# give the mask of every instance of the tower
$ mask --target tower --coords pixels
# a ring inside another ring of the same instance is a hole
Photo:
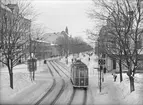
[[[65,30],[66,34],[68,34],[68,30],[67,25]]]

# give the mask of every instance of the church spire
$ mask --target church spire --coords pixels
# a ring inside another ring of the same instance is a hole
[[[68,30],[67,25],[65,31],[68,35]]]

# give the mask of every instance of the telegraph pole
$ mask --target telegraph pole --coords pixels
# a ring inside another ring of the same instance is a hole
[[[101,78],[101,72],[102,68],[101,63],[102,63],[100,58],[99,51],[99,40],[97,38],[98,51],[98,81],[99,79],[98,85],[99,83],[99,89],[101,93],[101,85],[102,87]]]
[[[32,70],[30,70],[31,69],[33,68],[30,67],[31,63],[31,57],[32,59],[31,52],[31,33],[29,33],[29,53],[30,57],[29,60],[30,60],[28,65],[29,65],[29,70],[30,74],[31,82],[33,80],[32,77]]]

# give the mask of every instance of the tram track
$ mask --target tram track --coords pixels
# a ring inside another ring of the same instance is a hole
[[[38,100],[35,105],[43,104],[44,102],[44,104],[53,105],[57,104],[58,105],[58,100],[60,100],[59,98],[61,97],[62,99],[62,95],[64,92],[64,90],[66,90],[68,86],[67,79],[63,78],[64,73],[62,73],[62,71],[60,67],[58,67],[59,62],[58,64],[57,61],[51,61],[53,60],[47,62],[47,66],[49,70],[51,75],[52,75],[53,79],[53,81],[52,85],[48,91],[41,97],[43,98],[38,99]],[[68,98],[67,105],[72,105],[72,103],[75,98],[75,94],[76,94],[78,90],[77,89],[73,89],[73,91]],[[84,90],[84,94],[83,98],[82,105],[86,105],[87,97],[87,90]],[[59,82],[58,77],[56,79],[56,76],[58,76],[60,77],[60,81],[62,82]],[[60,87],[59,89],[58,87],[59,85],[58,84],[62,85]],[[65,73],[66,77],[68,76]],[[55,89],[58,88],[58,91]],[[56,74],[58,75],[55,76],[55,74]],[[58,71],[59,70],[61,71]]]
[[[72,102],[74,98],[76,91],[76,89],[73,89],[73,91],[70,97],[70,99],[68,103],[67,104],[67,105],[71,105]]]
[[[67,87],[67,86],[64,79],[62,77],[62,83],[63,81],[62,86],[59,92],[56,96],[54,100],[52,101],[50,105],[54,105],[59,98]],[[61,78],[62,76],[61,75],[51,62],[50,63],[54,69],[60,76]]]
[[[73,91],[70,97],[70,99],[68,103],[67,104],[67,105],[71,105],[77,91],[77,89],[73,89]],[[87,89],[84,89],[84,93],[82,105],[86,105],[87,101]],[[67,71],[70,72],[64,67],[62,66],[64,65],[60,62],[55,61],[56,66],[59,65],[63,68]],[[58,66],[58,68],[59,68],[59,67]]]
[[[70,99],[67,105],[77,105],[73,103],[75,99],[76,94],[78,94],[78,89],[73,89],[73,92],[71,96],[70,95]],[[86,105],[87,101],[87,90],[84,89],[84,93],[83,97],[82,101],[83,100],[81,104],[82,105]]]
[[[56,96],[54,100],[52,101],[50,105],[54,105],[62,94],[67,86],[66,85],[64,80],[62,80],[63,84],[59,92]]]
[[[63,63],[55,61],[57,62],[55,63],[57,63],[63,68],[69,72],[67,67],[65,67],[65,65]]]
[[[40,96],[40,100],[39,98],[38,101],[33,105],[37,105],[41,104],[42,101],[51,93],[52,93],[52,92],[56,87],[56,83],[57,85],[56,80],[53,73],[51,69],[53,68],[50,68],[50,67],[47,63],[48,70],[49,68],[50,73],[51,74],[53,78],[53,82],[52,85],[48,91],[41,97]],[[62,86],[59,92],[56,96],[51,102],[50,105],[54,105],[63,92],[64,91],[65,83],[65,82],[62,78]],[[61,78],[61,76],[60,73],[56,70],[55,70],[58,74]],[[49,62],[50,62],[50,61],[49,60]],[[52,66],[53,66],[53,65],[52,64]]]
[[[69,101],[68,99],[67,105],[71,105],[75,96],[75,95],[77,91],[77,89],[73,89],[73,91],[70,96]],[[60,64],[56,62],[56,66],[57,67],[58,64]],[[55,65],[54,61],[51,62]],[[68,78],[70,76],[68,76],[64,73]],[[61,68],[58,67],[58,69],[60,69],[61,71]],[[85,103],[86,99],[85,101],[83,103]],[[82,104],[84,105],[86,104]],[[64,71],[62,71],[62,72],[63,72]],[[84,97],[84,99],[85,99],[85,98]],[[55,68],[55,69],[56,69],[56,68]]]
[[[60,77],[62,77],[62,76],[59,72],[53,65],[54,64],[50,63],[54,61],[49,61],[49,62],[54,70],[55,70]]]
[[[56,85],[56,81],[54,77],[53,79],[53,81],[52,85],[48,91],[41,97],[40,96],[40,100],[39,98],[38,100],[35,104],[35,105],[39,105],[45,98],[46,96],[47,98],[47,95],[51,93],[54,89]],[[54,76],[53,73],[47,64],[48,70],[49,68],[50,73],[52,76],[53,78]]]
[[[62,72],[66,77],[70,78],[70,76],[65,73],[58,65],[60,65],[56,62],[54,62],[52,61],[58,69],[62,71]]]
[[[84,89],[84,92],[83,103],[82,105],[86,105],[87,101],[87,89]]]

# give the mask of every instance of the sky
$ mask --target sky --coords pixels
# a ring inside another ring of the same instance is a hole
[[[36,18],[36,22],[40,24],[41,24],[46,27],[46,29],[45,27],[46,32],[51,33],[55,32],[59,32],[64,31],[67,25],[69,31],[69,35],[72,35],[73,37],[77,36],[81,36],[84,39],[88,38],[87,37],[86,33],[86,29],[92,29],[93,27],[93,21],[88,17],[87,12],[88,12],[90,7],[91,7],[92,1],[90,0],[34,0],[32,3],[34,8],[37,12],[38,13],[38,17]]]

